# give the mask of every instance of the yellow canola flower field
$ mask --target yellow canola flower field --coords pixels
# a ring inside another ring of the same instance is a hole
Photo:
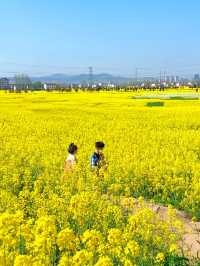
[[[174,100],[133,99],[133,95],[138,95],[143,93],[128,93],[103,92],[89,93],[83,92],[73,93],[53,93],[41,92],[16,94],[1,92],[0,97],[0,236],[0,265],[5,266],[66,266],[159,265],[188,265],[192,263],[182,256],[179,244],[182,239],[182,226],[175,216],[173,209],[169,206],[169,216],[165,221],[144,205],[142,198],[148,199],[186,211],[196,219],[200,219],[200,103],[199,99],[189,100],[172,99]],[[94,150],[94,143],[99,140],[106,142],[105,155],[108,165],[108,170],[98,176],[90,172],[90,157]],[[63,170],[67,146],[73,141],[78,147],[78,165],[73,173],[63,176]],[[139,198],[139,208],[134,211],[134,198]],[[129,198],[125,207],[121,205],[121,197]]]

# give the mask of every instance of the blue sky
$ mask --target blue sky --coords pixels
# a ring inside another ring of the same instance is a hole
[[[50,73],[70,73],[86,72],[89,65],[93,66],[95,72],[108,72],[130,76],[135,75],[135,67],[141,68],[139,72],[146,75],[156,74],[161,70],[173,74],[200,72],[200,1],[190,0],[163,1],[159,0],[126,0],[122,1],[106,0],[96,1],[84,0],[72,0],[1,0],[0,5],[0,32],[1,36],[0,45],[0,71],[1,75],[5,73],[24,72],[34,75]]]

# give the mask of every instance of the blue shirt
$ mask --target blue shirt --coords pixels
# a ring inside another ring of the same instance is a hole
[[[103,154],[99,154],[95,152],[94,153],[91,157],[90,163],[91,167],[91,168],[95,168],[96,167],[100,168],[100,164],[102,160],[103,162],[104,158]]]

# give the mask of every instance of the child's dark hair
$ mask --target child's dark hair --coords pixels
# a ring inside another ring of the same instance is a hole
[[[95,147],[99,149],[103,149],[105,146],[105,144],[103,142],[99,141],[95,143]]]
[[[77,151],[78,147],[73,143],[71,143],[68,148],[68,152],[71,154],[73,154]]]

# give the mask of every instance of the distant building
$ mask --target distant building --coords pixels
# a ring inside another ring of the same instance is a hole
[[[171,81],[172,83],[176,82],[176,77],[175,76],[171,76]]]
[[[187,84],[188,87],[192,88],[193,87],[193,83],[189,82]]]
[[[167,76],[166,78],[166,82],[169,83],[175,83],[180,81],[180,80],[179,76],[175,76],[174,75],[170,76]]]
[[[44,90],[53,90],[57,88],[57,84],[53,83],[45,83],[43,84]]]
[[[1,78],[0,81],[0,89],[10,89],[10,85],[9,80],[8,78]]]
[[[16,84],[17,83],[14,82],[10,83],[10,89],[14,91],[18,90],[17,89]]]
[[[107,87],[112,89],[116,88],[116,85],[112,83],[109,83],[107,86]]]
[[[166,78],[166,82],[169,82],[167,83],[171,82],[171,76],[167,76]]]
[[[180,83],[178,82],[176,83],[175,84],[175,88],[179,88],[180,87]]]
[[[157,88],[156,87],[156,84],[154,83],[153,83],[149,86],[153,89]]]
[[[195,81],[199,81],[200,79],[200,75],[199,74],[195,74],[194,77],[194,78]]]
[[[175,77],[175,82],[179,82],[180,81],[180,77],[178,76]]]

